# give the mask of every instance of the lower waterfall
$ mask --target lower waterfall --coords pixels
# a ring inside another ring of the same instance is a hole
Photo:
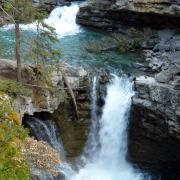
[[[107,95],[105,100],[105,104],[103,110],[102,116],[99,120],[99,128],[92,128],[91,129],[90,133],[98,134],[97,139],[95,137],[89,136],[91,138],[89,143],[87,144],[88,148],[85,148],[85,151],[92,152],[92,154],[88,154],[88,156],[82,158],[85,162],[85,166],[81,168],[77,173],[70,178],[70,180],[139,180],[143,179],[142,174],[136,172],[130,164],[126,161],[127,147],[127,135],[128,117],[131,104],[131,99],[134,94],[132,84],[128,78],[124,77],[120,77],[113,75],[113,79],[111,83],[107,86]],[[94,123],[98,123],[93,121],[92,127],[94,127]],[[99,143],[98,147],[93,145],[97,145],[97,141]]]
[[[151,179],[148,177],[145,178],[143,174],[134,169],[131,164],[127,162],[126,158],[127,152],[127,129],[129,116],[129,112],[131,105],[131,99],[134,94],[132,82],[125,76],[119,77],[115,75],[112,75],[113,77],[111,81],[107,87],[107,95],[105,99],[105,103],[102,114],[100,118],[96,115],[96,111],[97,105],[96,106],[97,96],[96,90],[97,80],[96,76],[93,81],[92,94],[92,104],[91,111],[92,121],[90,130],[87,142],[82,155],[79,159],[76,170],[73,170],[72,166],[67,163],[66,160],[65,155],[61,141],[58,134],[59,134],[56,124],[52,121],[48,120],[42,121],[36,118],[30,118],[30,120],[26,121],[31,130],[38,140],[42,140],[45,141],[58,151],[60,154],[62,160],[63,156],[63,161],[59,167],[61,172],[66,180],[138,180]]]

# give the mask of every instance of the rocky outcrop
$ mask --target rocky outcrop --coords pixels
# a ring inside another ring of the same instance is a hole
[[[145,50],[145,59],[148,63],[148,67],[152,70],[150,76],[145,76],[137,77],[135,81],[135,88],[137,92],[136,96],[133,98],[132,117],[130,124],[129,149],[130,160],[138,165],[160,171],[164,174],[169,173],[174,173],[179,175],[180,169],[179,165],[180,163],[180,156],[179,152],[180,148],[180,77],[180,66],[178,38],[178,33],[168,30],[159,31],[159,41],[152,50]],[[177,179],[172,177],[168,179]]]
[[[57,88],[54,90],[49,86],[44,81],[39,73],[37,68],[34,66],[27,65],[23,64],[22,69],[23,83],[29,87],[33,92],[31,97],[24,96],[19,95],[19,96],[13,98],[14,100],[14,106],[17,111],[21,114],[21,118],[25,114],[33,115],[34,112],[41,112],[43,111],[52,113],[58,108],[59,104],[65,100],[63,97],[64,97],[68,88],[65,86],[61,72],[54,71],[52,75],[51,84],[51,86]],[[88,79],[88,74],[85,70],[80,67],[73,67],[69,65],[66,64],[63,71],[66,72],[67,80],[75,94],[79,91],[82,92],[83,88],[87,88],[88,86],[88,82],[83,79]],[[3,59],[1,59],[0,62],[1,66],[0,67],[0,80],[11,80],[16,81],[16,62],[11,60]],[[77,100],[79,99],[83,99],[79,93],[77,96]],[[32,74],[34,72],[36,77],[37,78],[33,79]]]
[[[63,76],[61,72],[54,71],[52,75],[51,83],[51,87],[55,87],[55,91],[51,88],[41,79],[41,75],[36,66],[32,66],[23,64],[22,69],[23,83],[29,87],[32,91],[32,96],[28,96],[20,95],[13,97],[13,103],[14,109],[21,115],[21,119],[25,114],[32,115],[37,115],[39,111],[40,116],[52,113],[52,119],[56,121],[59,126],[63,143],[68,157],[73,157],[78,156],[81,152],[85,142],[87,133],[87,129],[89,124],[90,112],[90,96],[89,98],[90,84],[89,75],[87,71],[80,67],[77,67],[66,64],[63,67]],[[16,62],[11,60],[1,59],[0,62],[0,80],[12,80],[16,81]],[[66,76],[66,80],[71,88],[74,94],[77,105],[79,119],[77,120],[75,117],[73,102],[67,86],[64,81],[64,73]],[[32,77],[32,72],[35,72],[36,76],[35,80]],[[44,120],[44,117],[40,118]]]
[[[47,10],[49,11],[47,12],[50,12],[57,6],[70,5],[71,4],[71,0],[42,0],[44,1],[40,0],[33,0],[33,2],[35,5],[35,6],[39,7],[37,6],[45,5]]]
[[[122,28],[122,25],[135,26],[140,27],[144,26],[148,26],[157,28],[162,27],[180,27],[180,5],[179,1],[165,0],[114,0],[116,1],[108,0],[94,0],[92,1],[88,1],[81,5],[79,12],[77,16],[77,23],[84,25],[102,28],[105,29],[113,29],[117,30]]]

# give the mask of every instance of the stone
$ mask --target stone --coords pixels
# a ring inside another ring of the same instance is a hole
[[[173,80],[174,76],[179,72],[180,72],[180,68],[176,67],[178,66],[172,65],[168,68],[169,69],[163,70],[155,76],[155,78],[158,82],[163,83],[169,83],[170,80]]]
[[[177,52],[173,52],[170,56],[171,61],[172,59],[172,62],[177,64],[180,65],[180,51],[175,51]]]
[[[146,1],[130,0],[132,1],[120,0],[113,1],[105,0],[95,0],[93,1],[88,1],[82,5],[80,7],[77,17],[77,23],[88,26],[98,27],[104,29],[111,29],[116,30],[121,29],[122,24],[126,25],[142,27],[142,26],[150,26],[155,28],[164,27],[180,27],[180,6],[178,2],[173,2],[169,0]]]
[[[174,81],[167,81],[163,83],[157,82],[155,77],[142,76],[135,78],[135,84],[136,94],[133,98],[133,105],[132,109],[130,125],[129,130],[129,160],[136,164],[140,167],[155,170],[165,175],[167,170],[168,172],[169,179],[172,179],[173,174],[177,174],[175,176],[179,177],[180,167],[179,169],[180,158],[179,153],[180,145],[180,126],[179,122],[180,106],[180,91],[173,88],[179,83],[179,76],[175,75],[179,71],[177,66],[172,65],[170,73],[171,72],[174,76],[175,74]]]
[[[37,67],[24,64],[22,64],[22,68],[23,80],[22,78],[23,83],[28,84],[33,91],[32,97],[20,96],[14,97],[13,100],[13,106],[16,111],[20,114],[21,118],[22,119],[25,113],[26,114],[32,115],[36,112],[48,112],[52,113],[56,110],[57,110],[60,104],[65,100],[64,98],[65,94],[59,96],[57,93],[52,93],[51,89],[45,88],[48,86],[44,83],[38,86],[36,81],[31,80],[31,75],[29,72],[33,71]],[[88,82],[90,81],[84,81],[84,79],[88,78],[88,73],[81,67],[77,67],[73,66],[73,67],[67,64],[62,68],[64,68],[66,72],[67,76],[67,79],[71,87],[74,92],[79,91],[80,91],[80,95],[77,97],[80,98],[85,97],[86,101],[88,98],[88,93],[87,95],[89,85]],[[11,60],[1,59],[0,62],[1,66],[0,67],[0,79],[5,80],[5,79],[12,80],[16,81],[16,62]],[[54,71],[52,74],[52,78],[51,80],[53,87],[58,88],[56,89],[60,92],[65,89],[63,78],[61,72]],[[82,82],[85,87],[83,90],[83,94],[80,86]],[[40,82],[41,84],[41,80],[37,80]]]

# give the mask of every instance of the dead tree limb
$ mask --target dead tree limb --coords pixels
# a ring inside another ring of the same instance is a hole
[[[76,101],[75,96],[70,84],[69,83],[65,72],[62,72],[62,77],[63,75],[64,82],[68,89],[70,95],[72,99],[73,105],[74,107],[76,120],[79,120],[78,110]]]

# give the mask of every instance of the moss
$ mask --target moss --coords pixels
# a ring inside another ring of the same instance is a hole
[[[21,123],[20,118],[18,113],[14,111],[12,107],[11,98],[7,95],[2,92],[0,92],[0,119],[1,121],[6,120],[13,121],[15,124],[20,125]]]
[[[28,168],[23,159],[20,151],[18,148],[18,144],[26,138],[28,134],[27,130],[25,129],[21,126],[17,125],[12,121],[5,120],[1,122],[0,123],[0,155],[1,153],[0,160],[0,179],[15,180],[20,180],[18,179],[24,180],[28,180],[29,178],[29,173]]]
[[[1,91],[8,94],[12,96],[24,95],[25,96],[31,96],[32,94],[32,90],[28,87],[21,83],[15,82],[17,81],[7,80],[0,80],[0,91]]]
[[[28,168],[25,163],[23,159],[20,151],[18,147],[18,146],[20,142],[25,140],[26,137],[28,137],[28,131],[21,126],[20,125],[20,120],[19,115],[15,112],[13,110],[11,102],[11,98],[9,96],[2,92],[0,92],[0,155],[1,153],[0,160],[0,179],[15,180],[19,180],[19,179],[23,180],[27,180],[29,179],[29,175]]]

